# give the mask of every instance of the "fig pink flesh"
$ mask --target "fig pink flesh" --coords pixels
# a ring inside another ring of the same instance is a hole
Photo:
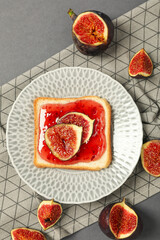
[[[62,212],[60,205],[56,204],[51,204],[53,205],[47,204],[43,204],[45,205],[42,205],[38,211],[38,216],[39,220],[43,226],[45,230],[46,229],[50,226],[54,225],[60,217]]]
[[[119,205],[115,205],[111,210],[109,218],[110,227],[112,228],[112,231],[117,238],[120,238],[121,235],[123,234],[123,235],[131,233],[136,229],[137,225],[137,218],[135,214],[129,212],[121,206]]]
[[[135,54],[130,63],[129,68],[129,72],[131,76],[135,76],[139,74],[139,75],[146,76],[150,76],[152,72],[153,68],[153,65],[151,60],[147,53],[146,53],[144,49],[142,49],[136,54]]]
[[[87,44],[94,44],[99,42],[103,42],[106,40],[104,35],[105,27],[103,22],[96,14],[89,12],[87,13],[85,13],[80,16],[73,28],[73,30],[78,37],[81,41]]]
[[[143,158],[143,162],[144,166],[148,172],[152,174],[152,175],[159,176],[160,174],[160,141],[155,141],[157,142],[152,142],[145,148],[144,149]]]
[[[14,229],[11,231],[12,239],[17,240],[21,240],[19,239],[24,240],[46,240],[42,233],[41,233],[38,231],[30,229],[24,228],[20,228],[18,229]]]
[[[75,125],[67,124],[58,124],[51,127],[45,132],[45,137],[46,143],[51,150],[53,154],[62,160],[66,160],[72,157],[79,149],[81,141],[82,131],[82,127],[79,127]]]
[[[91,136],[89,136],[90,132],[90,129],[93,128],[93,120],[91,120],[87,115],[85,118],[85,114],[79,113],[78,113],[72,112],[74,113],[70,113],[65,115],[61,118],[59,119],[58,124],[61,123],[70,124],[74,124],[78,126],[83,127],[82,138],[82,143],[86,143],[85,142],[89,140],[87,139]]]

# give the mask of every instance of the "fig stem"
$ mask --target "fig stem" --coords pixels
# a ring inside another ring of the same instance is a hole
[[[77,18],[77,16],[71,8],[68,10],[68,13],[70,17],[73,21]]]

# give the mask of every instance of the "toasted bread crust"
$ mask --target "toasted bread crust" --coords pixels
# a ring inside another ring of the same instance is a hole
[[[107,168],[110,164],[112,160],[111,139],[111,107],[107,100],[96,96],[83,96],[85,97],[73,98],[50,98],[40,97],[35,99],[34,102],[34,120],[35,124],[34,143],[34,164],[36,167],[43,168],[47,167],[52,168],[75,169],[73,170],[96,170],[94,171],[100,170],[103,168]],[[39,111],[40,107],[44,104],[53,103],[60,103],[73,102],[79,100],[93,100],[102,104],[105,110],[105,119],[106,117],[105,132],[106,138],[107,148],[105,152],[105,158],[102,158],[103,156],[99,159],[91,162],[81,162],[73,164],[66,165],[60,164],[56,164],[50,163],[42,159],[39,155],[37,150],[38,146],[39,128]]]

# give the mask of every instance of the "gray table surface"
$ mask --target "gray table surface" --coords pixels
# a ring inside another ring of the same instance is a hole
[[[93,9],[102,11],[109,15],[113,19],[123,14],[133,8],[146,1],[143,0],[85,0],[13,0],[0,0],[0,31],[1,35],[0,40],[0,56],[1,60],[0,69],[0,81],[1,85],[8,82],[10,80],[28,70],[66,47],[72,43],[71,32],[71,22],[67,14],[67,9],[72,8],[75,12],[79,13],[85,10]],[[142,240],[160,240],[160,229],[159,225],[160,219],[160,193],[142,202],[136,206],[137,210],[141,213],[144,221],[144,229],[142,235],[137,239]],[[99,229],[98,224],[96,223],[66,238],[71,240],[75,239],[98,240],[108,239]]]

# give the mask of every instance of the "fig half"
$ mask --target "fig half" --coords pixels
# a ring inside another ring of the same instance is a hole
[[[71,112],[69,113],[68,113],[63,116],[58,120],[58,125],[59,123],[68,124],[73,124],[78,126],[83,127],[82,138],[82,143],[84,143],[88,142],[93,132],[93,128],[94,120],[91,119],[86,115],[82,113],[76,112]]]
[[[133,57],[130,62],[128,72],[129,70],[129,74],[131,77],[138,78],[143,77],[147,77],[151,76],[153,69],[153,65],[152,61],[147,53],[144,49],[142,49],[136,53]]]
[[[82,134],[82,127],[77,126],[73,124],[57,124],[47,129],[47,130],[45,133],[45,140],[47,145],[50,149],[53,154],[54,155],[59,159],[65,161],[71,158],[77,153],[79,149],[81,144]]]
[[[155,176],[156,177],[160,177],[160,140],[152,140],[147,142],[142,145],[141,154],[141,159],[142,165],[146,172],[147,172],[151,175]]]
[[[45,230],[51,227],[56,224],[59,219],[61,218],[62,212],[62,208],[60,204],[55,202],[52,200],[48,201],[42,201],[39,206],[37,212],[37,216],[40,224],[44,230]]]
[[[112,239],[135,239],[141,232],[143,227],[142,224],[141,220],[133,209],[126,204],[124,199],[123,201],[118,203],[112,204],[110,204],[104,208],[101,212],[99,216],[99,224],[100,228],[105,235]]]
[[[15,228],[17,229],[13,229],[11,232],[11,234],[12,240],[46,240],[45,236],[40,232],[39,231],[27,228]]]
[[[105,14],[101,12],[93,10],[88,11],[81,13],[77,16],[73,11],[72,9],[69,9],[68,12],[69,15],[73,21],[72,30],[72,37],[75,44],[77,48],[82,54],[89,55],[96,55],[101,53],[107,49],[113,38],[114,32],[114,27],[112,22],[110,18]]]

